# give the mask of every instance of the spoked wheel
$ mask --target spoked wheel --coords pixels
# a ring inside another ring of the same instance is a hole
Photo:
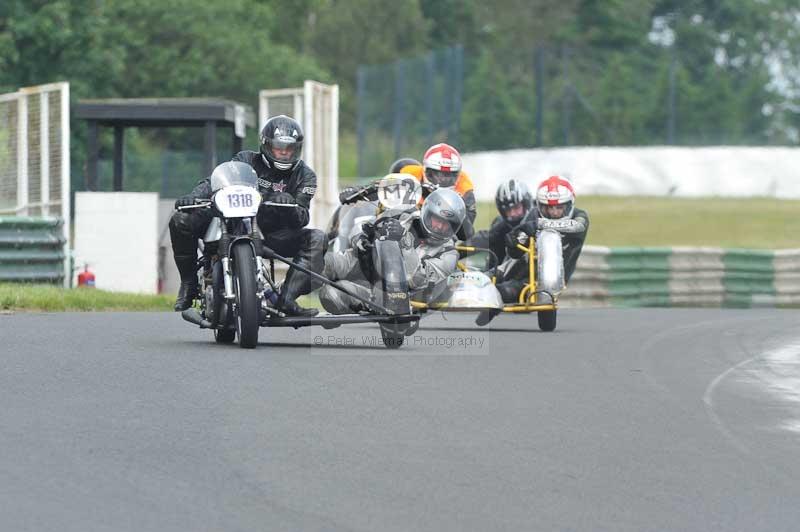
[[[546,311],[539,311],[537,314],[538,322],[540,330],[546,332],[550,332],[554,331],[556,327],[557,315],[557,310],[548,310]]]
[[[399,325],[379,323],[384,346],[388,349],[398,349],[403,345],[405,338],[404,332],[397,332],[400,327]]]
[[[236,330],[232,329],[215,329],[214,334],[215,342],[223,344],[228,344],[233,343],[236,337]]]
[[[240,348],[255,348],[258,342],[259,325],[259,309],[256,285],[256,265],[254,252],[249,243],[242,241],[234,245],[232,251],[234,282],[236,301],[236,332],[238,336]]]

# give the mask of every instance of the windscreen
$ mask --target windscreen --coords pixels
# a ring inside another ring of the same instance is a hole
[[[235,162],[231,161],[220,164],[214,170],[210,178],[210,183],[213,193],[225,187],[233,185],[241,185],[248,186],[258,189],[258,178],[254,169],[248,164],[241,162]]]

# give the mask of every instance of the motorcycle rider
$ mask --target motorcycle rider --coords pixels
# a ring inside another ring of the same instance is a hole
[[[282,114],[269,119],[261,131],[259,151],[241,151],[231,159],[249,164],[257,172],[259,188],[264,201],[296,207],[261,206],[257,215],[257,222],[264,237],[263,244],[281,255],[292,257],[300,264],[315,271],[321,271],[326,243],[323,231],[308,228],[310,203],[316,191],[317,178],[314,172],[301,158],[304,137],[302,128],[296,120]],[[174,212],[169,224],[175,262],[181,277],[181,283],[174,309],[180,311],[190,307],[198,292],[197,264],[197,239],[203,236],[213,215],[208,208]],[[303,308],[296,303],[295,297],[309,293],[314,287],[309,277],[291,267],[286,275],[277,303],[278,308],[289,316],[314,316],[319,310]],[[175,207],[193,205],[197,199],[210,198],[212,193],[209,178],[200,181],[190,193],[176,200]]]
[[[457,269],[458,253],[455,248],[455,235],[466,217],[466,208],[462,198],[451,189],[440,189],[433,192],[424,203],[418,217],[394,218],[379,219],[373,226],[366,225],[366,230],[353,238],[353,245],[343,252],[326,253],[324,275],[330,279],[339,281],[353,292],[367,299],[371,296],[371,284],[375,281],[371,266],[371,253],[376,239],[385,239],[398,241],[403,254],[407,282],[412,296],[424,295]],[[320,290],[320,301],[325,309],[334,315],[366,310],[362,303],[330,286],[323,286]]]
[[[459,240],[467,240],[474,235],[473,223],[477,215],[477,206],[472,183],[469,177],[462,169],[462,160],[459,152],[453,147],[443,142],[430,147],[425,153],[421,164],[412,159],[399,159],[392,164],[392,173],[398,172],[414,175],[423,185],[423,198],[425,198],[434,190],[438,188],[452,188],[463,198],[466,208],[466,217],[457,235]],[[340,194],[340,201],[344,202],[348,198],[360,190],[360,187],[346,187]],[[405,166],[399,166],[405,161]]]
[[[500,184],[496,190],[495,199],[498,215],[492,222],[489,229],[476,232],[475,236],[469,241],[469,245],[477,247],[490,249],[496,256],[499,264],[506,258],[505,236],[517,226],[533,207],[533,198],[529,189],[523,181],[512,178]]]
[[[361,186],[351,186],[343,188],[339,195],[341,205],[337,206],[330,220],[327,235],[329,241],[334,239],[339,229],[339,221],[342,214],[342,207],[349,202],[349,198],[363,189]],[[404,157],[393,162],[389,168],[389,174],[393,174],[400,173],[401,168],[411,165],[419,165],[420,163],[415,159]],[[375,201],[378,197],[374,194],[364,199],[367,201]]]
[[[415,159],[407,157],[403,157],[393,162],[389,169],[389,173],[402,173],[401,170],[408,166],[419,166],[421,163]]]
[[[567,284],[575,270],[577,262],[587,235],[589,224],[588,212],[574,207],[575,199],[574,190],[570,182],[559,176],[551,176],[537,186],[534,208],[528,211],[517,226],[508,231],[504,236],[506,259],[498,269],[497,287],[505,303],[512,303],[516,302],[522,289],[528,281],[528,271],[523,251],[517,248],[517,244],[526,244],[529,236],[534,236],[538,230],[551,229],[558,231],[562,237],[562,249],[565,280]]]

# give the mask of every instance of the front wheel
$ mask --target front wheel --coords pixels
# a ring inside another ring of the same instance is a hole
[[[550,332],[555,330],[556,326],[557,314],[557,310],[548,310],[546,311],[539,311],[537,315],[539,327],[542,331],[546,332]]]
[[[398,349],[403,345],[405,338],[405,334],[401,332],[397,332],[400,327],[399,325],[379,323],[383,344],[388,349]]]
[[[258,342],[259,324],[259,308],[256,283],[257,276],[255,256],[252,248],[248,242],[240,241],[234,245],[232,251],[234,284],[236,300],[236,327],[239,339],[239,345],[243,348],[255,348]]]
[[[234,342],[236,334],[236,331],[233,329],[215,329],[214,332],[215,342],[223,344],[229,344]]]

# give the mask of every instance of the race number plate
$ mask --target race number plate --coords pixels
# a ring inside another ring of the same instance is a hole
[[[226,187],[216,193],[214,200],[216,206],[226,218],[249,217],[255,216],[258,210],[260,202],[260,194],[254,189],[250,187],[238,185]]]

